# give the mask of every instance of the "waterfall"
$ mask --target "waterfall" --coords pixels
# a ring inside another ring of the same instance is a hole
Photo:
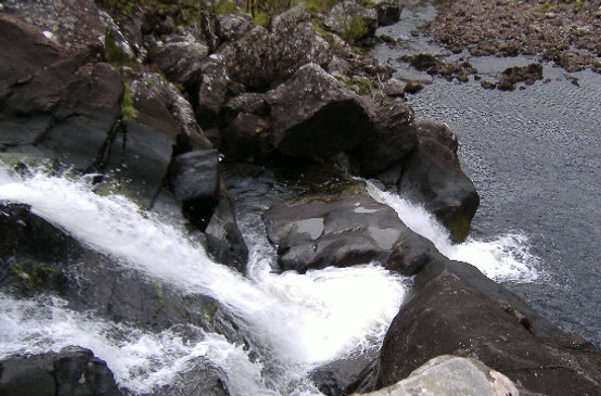
[[[448,258],[469,263],[475,266],[488,277],[499,282],[533,282],[540,278],[541,274],[538,269],[539,259],[535,255],[531,254],[527,236],[521,233],[512,232],[497,236],[489,240],[477,240],[471,237],[461,244],[453,244],[449,238],[449,234],[435,216],[425,210],[422,206],[414,204],[398,195],[380,189],[374,184],[368,181],[368,190],[374,199],[390,206],[396,211],[399,217],[409,228],[433,242],[437,249]]]
[[[119,326],[68,310],[56,301],[17,301],[3,295],[1,333],[8,336],[2,338],[1,355],[55,349],[67,342],[90,348],[114,370],[120,385],[140,393],[148,392],[167,382],[187,360],[202,354],[227,371],[227,362],[211,351],[220,350],[237,356],[235,368],[227,374],[241,395],[254,388],[239,382],[254,378],[255,394],[306,394],[319,394],[305,378],[310,370],[328,362],[371,348],[377,348],[407,293],[409,281],[370,263],[350,268],[328,268],[300,274],[294,272],[272,273],[269,265],[262,264],[261,248],[251,248],[252,273],[247,277],[212,261],[201,246],[180,227],[167,224],[119,195],[98,196],[85,181],[35,172],[29,177],[16,176],[3,168],[0,172],[0,201],[29,204],[33,212],[65,231],[87,247],[111,256],[121,264],[167,283],[176,290],[206,294],[217,299],[242,318],[249,331],[259,339],[259,361],[251,364],[244,352],[234,345],[223,347],[228,341],[217,335],[209,335],[206,342],[186,347],[182,342],[166,346],[167,333],[150,334],[130,329],[120,330],[128,335],[127,347],[122,346],[103,329]],[[256,363],[279,368],[280,378],[270,379],[268,392]],[[139,356],[132,352],[142,348],[153,352]],[[152,362],[152,374],[146,374],[147,360]],[[250,376],[238,371],[240,367],[254,374]],[[27,315],[17,315],[21,311],[28,311]],[[43,333],[39,329],[54,329]],[[98,337],[85,337],[97,333]]]

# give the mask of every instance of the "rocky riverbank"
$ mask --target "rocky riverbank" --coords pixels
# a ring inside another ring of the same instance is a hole
[[[466,360],[445,366],[443,357],[420,371],[442,366],[453,372],[484,372],[476,389],[518,389],[524,394],[598,393],[601,388],[601,353],[577,335],[564,333],[470,265],[448,260],[427,240],[411,231],[388,206],[376,201],[354,176],[371,178],[385,188],[424,205],[445,226],[454,242],[465,240],[479,202],[474,186],[460,169],[455,134],[439,121],[414,121],[412,109],[404,97],[412,82],[391,78],[392,70],[378,64],[359,46],[373,43],[376,26],[397,21],[401,7],[396,1],[345,2],[319,9],[301,4],[269,18],[264,25],[232,3],[148,1],[139,6],[127,1],[3,1],[0,17],[0,48],[4,54],[0,70],[0,160],[25,176],[40,166],[50,173],[90,178],[97,194],[123,193],[145,209],[184,217],[195,239],[215,260],[245,275],[249,252],[236,220],[236,190],[261,189],[265,183],[282,189],[261,216],[267,236],[277,254],[276,272],[345,267],[376,261],[389,270],[415,278],[413,297],[400,311],[390,328],[378,357],[357,356],[319,368],[311,374],[319,390],[328,395],[371,391],[397,383],[427,362],[441,355],[475,358],[500,373]],[[238,325],[239,315],[215,297],[174,289],[135,270],[122,268],[115,258],[94,251],[24,206],[7,202],[2,205],[0,252],[2,261],[0,284],[2,291],[23,298],[49,293],[64,298],[74,310],[93,310],[99,317],[151,331],[175,328],[192,341],[203,338],[191,327],[221,334],[229,340],[252,349],[254,336]],[[13,394],[27,393],[28,378],[42,378],[39,394],[114,394],[130,392],[115,385],[105,367],[88,350],[74,349],[33,356],[9,357],[1,362],[0,390]],[[154,394],[229,394],[227,375],[203,359]],[[244,186],[235,184],[236,177],[244,177]]]

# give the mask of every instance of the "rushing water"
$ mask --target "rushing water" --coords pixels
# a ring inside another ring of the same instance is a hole
[[[422,92],[409,97],[418,119],[434,118],[446,122],[459,138],[462,167],[473,180],[481,196],[481,205],[473,223],[474,237],[485,238],[509,232],[517,232],[528,236],[533,251],[540,259],[539,268],[546,275],[533,283],[508,285],[547,317],[565,329],[581,334],[601,347],[601,177],[601,75],[586,71],[571,74],[579,79],[579,87],[566,80],[566,71],[548,64],[544,68],[545,81],[511,92],[483,89],[477,81],[462,84],[432,77],[416,71],[396,60],[404,52],[417,53],[422,51],[449,56],[447,51],[431,43],[421,34],[406,34],[436,16],[436,9],[430,1],[413,1],[400,24],[382,30],[387,34],[400,39],[404,45],[394,49],[381,45],[374,52],[381,62],[397,67],[397,76],[429,80]],[[533,58],[466,58],[488,79],[506,67],[531,63]]]
[[[150,392],[168,383],[196,357],[203,356],[227,372],[230,390],[234,395],[320,394],[306,377],[310,370],[328,362],[377,348],[389,324],[408,292],[409,280],[390,273],[371,263],[350,268],[328,268],[301,275],[294,272],[272,274],[271,265],[274,255],[252,210],[241,214],[241,222],[250,251],[249,272],[244,276],[210,260],[203,249],[179,226],[173,226],[138,208],[122,196],[99,196],[93,193],[86,182],[38,173],[28,177],[17,176],[0,167],[0,201],[30,204],[33,211],[67,232],[87,246],[115,258],[119,263],[166,282],[175,290],[204,293],[218,299],[243,319],[243,324],[259,341],[252,352],[231,344],[222,335],[202,333],[202,338],[193,342],[172,329],[157,334],[101,319],[87,313],[71,311],[62,300],[52,296],[22,301],[0,293],[0,358],[14,353],[54,351],[73,344],[89,348],[108,363],[121,387],[138,394]],[[457,246],[451,245],[443,228],[425,211],[395,196],[370,186],[371,195],[395,208],[403,220],[418,232],[430,237],[444,254],[476,263],[493,279],[531,281],[538,276],[523,241],[517,235],[498,238],[490,242],[471,241]],[[245,194],[239,193],[239,206],[244,207]],[[482,253],[490,260],[482,267]],[[250,352],[259,358],[249,359]]]

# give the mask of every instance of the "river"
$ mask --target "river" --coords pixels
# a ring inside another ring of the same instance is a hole
[[[601,347],[601,177],[601,75],[588,71],[570,73],[579,80],[579,87],[566,78],[567,71],[549,64],[544,64],[544,80],[509,92],[482,88],[479,82],[472,79],[467,83],[452,82],[415,71],[397,60],[401,54],[427,52],[453,59],[463,55],[487,80],[506,67],[524,65],[537,60],[533,58],[468,57],[466,53],[454,56],[428,40],[419,30],[419,25],[432,19],[439,10],[429,2],[416,1],[404,10],[399,24],[380,29],[379,34],[386,34],[400,40],[401,46],[393,49],[382,43],[373,52],[379,60],[396,68],[395,77],[427,80],[424,88],[419,94],[408,96],[418,119],[434,118],[445,122],[459,137],[462,167],[474,183],[481,197],[481,205],[473,221],[473,236],[484,239],[510,231],[526,234],[531,245],[531,252],[539,258],[537,268],[542,276],[534,282],[509,282],[505,284],[552,321],[567,331],[574,331]]]

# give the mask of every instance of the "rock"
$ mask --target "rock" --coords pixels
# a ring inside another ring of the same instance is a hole
[[[402,98],[392,98],[386,97],[374,103],[369,103],[370,115],[373,125],[373,131],[351,154],[357,163],[358,173],[365,177],[374,177],[398,163],[412,151],[417,143],[417,137],[416,130],[413,126],[413,111],[410,105]]]
[[[574,335],[562,334],[546,338],[539,338],[528,329],[525,323],[505,304],[492,300],[464,281],[460,275],[449,271],[445,271],[418,288],[413,297],[399,312],[386,335],[381,351],[378,382],[378,387],[389,386],[406,377],[418,367],[434,357],[444,354],[476,358],[491,368],[502,373],[527,391],[548,395],[581,394],[597,394],[601,389],[601,354],[589,343]]]
[[[227,159],[232,160],[253,160],[269,151],[269,133],[271,125],[269,118],[245,113],[240,113],[224,128],[221,134],[221,150]]]
[[[511,90],[515,89],[515,84],[519,82],[524,82],[528,85],[532,85],[537,80],[543,80],[543,65],[538,63],[534,63],[527,66],[519,67],[511,67],[506,69],[501,73],[498,76],[497,88],[503,90]]]
[[[451,82],[454,78],[462,82],[467,82],[469,79],[469,75],[475,74],[477,71],[469,62],[457,63],[448,63],[440,60],[430,54],[402,55],[399,59],[400,60],[408,62],[417,70],[424,71],[431,75],[436,75],[444,77]]]
[[[5,395],[18,396],[22,395],[51,396],[57,395],[66,396],[117,396],[121,395],[112,373],[103,360],[96,358],[90,350],[79,347],[65,347],[58,353],[49,353],[34,355],[27,355],[10,357],[0,361],[0,394]]]
[[[272,206],[263,216],[267,229],[269,239],[277,249],[279,263],[282,270],[295,270],[304,274],[308,269],[323,268],[329,266],[344,267],[376,261],[380,263],[386,268],[403,274],[434,260],[440,255],[431,242],[414,233],[403,224],[391,207],[376,202],[368,194],[344,193],[333,197],[324,197],[300,203],[286,203]]]
[[[405,92],[407,86],[407,82],[405,81],[394,78],[391,78],[385,82],[382,88],[384,93],[389,96],[403,96]]]
[[[237,223],[233,204],[227,191],[223,185],[220,191],[219,203],[205,231],[207,239],[207,251],[219,262],[236,269],[241,273],[245,273],[248,259],[248,249]]]
[[[186,31],[181,34],[174,34],[167,37],[162,41],[158,41],[154,47],[150,48],[149,55],[150,61],[157,65],[172,83],[180,83],[186,86],[191,86],[195,84],[200,75],[202,60],[209,54],[209,49],[207,45],[197,40],[191,33]]]
[[[84,170],[94,166],[113,130],[121,111],[122,82],[118,73],[108,64],[95,62],[93,52],[85,52],[70,56],[65,48],[44,38],[37,28],[5,16],[0,16],[0,48],[7,56],[3,57],[0,78],[0,101],[2,109],[0,113],[0,127],[3,132],[0,142],[18,151],[28,145],[49,158],[58,159],[70,166]]]
[[[416,122],[418,143],[415,151],[406,157],[403,162],[403,172],[400,182],[399,193],[416,202],[424,204],[425,208],[433,213],[450,232],[452,240],[458,242],[464,240],[469,233],[471,220],[475,213],[479,203],[479,197],[470,179],[461,171],[457,154],[457,141],[455,136],[444,124],[430,121]]]
[[[182,292],[158,279],[149,277],[143,272],[121,264],[100,253],[90,250],[65,233],[30,211],[26,205],[2,205],[0,209],[0,235],[7,237],[0,239],[0,289],[21,296],[29,296],[44,293],[53,293],[69,301],[70,308],[78,310],[93,310],[99,316],[118,322],[126,322],[151,331],[160,331],[178,324],[191,324],[210,332],[217,332],[236,342],[243,342],[241,331],[236,330],[231,313],[215,299],[198,293]]]
[[[355,2],[348,0],[337,4],[330,10],[323,22],[326,27],[346,40],[350,42],[357,42],[363,39],[373,37],[378,24],[378,13],[376,10],[363,7]]]
[[[210,220],[219,201],[220,180],[219,167],[219,156],[217,150],[198,150],[179,155],[173,158],[170,171],[170,183],[174,194],[183,203],[182,210],[185,218],[199,230],[204,231]]]
[[[398,0],[379,0],[375,2],[375,8],[377,12],[378,16],[378,24],[381,26],[386,26],[394,24],[400,20],[400,16],[402,8]]]
[[[311,22],[311,16],[305,6],[301,4],[275,17],[272,22],[272,27],[270,31],[261,26],[255,27],[240,39],[228,45],[223,51],[227,72],[232,79],[244,85],[247,91],[258,92],[263,92],[287,79],[298,69],[302,66],[309,63],[315,63],[323,66],[327,65],[332,57],[328,43],[316,32]]]
[[[219,55],[212,55],[202,62],[201,69],[201,77],[197,100],[196,114],[198,115],[201,123],[207,124],[212,123],[221,111],[223,106],[231,95],[233,82],[231,81],[229,73],[223,57]]]
[[[504,375],[489,368],[476,359],[459,357],[448,355],[443,355],[432,359],[411,373],[409,377],[383,389],[363,394],[367,396],[402,396],[406,395],[423,396],[452,396],[456,395],[473,396],[503,396],[520,394],[515,384]]]
[[[251,15],[246,13],[237,13],[235,14],[226,14],[218,16],[218,35],[220,39],[226,42],[231,42],[240,39],[253,27]]]
[[[182,372],[180,372],[170,381],[169,385],[163,386],[156,396],[170,396],[191,395],[214,396],[230,396],[227,386],[227,374],[221,369],[215,366],[207,359],[203,357],[198,357],[188,363],[188,368]]]
[[[268,92],[266,98],[271,107],[272,125],[272,142],[275,148],[286,155],[300,157],[324,158],[337,152],[353,149],[363,142],[372,131],[369,116],[357,95],[345,88],[343,84],[317,65],[310,64],[300,68],[293,77],[273,90]]]

